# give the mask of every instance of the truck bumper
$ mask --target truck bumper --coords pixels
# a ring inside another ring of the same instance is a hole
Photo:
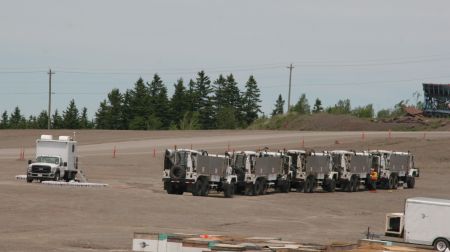
[[[29,172],[28,174],[27,172],[27,178],[30,178],[38,180],[53,180],[55,178],[55,174],[53,173],[33,173]]]

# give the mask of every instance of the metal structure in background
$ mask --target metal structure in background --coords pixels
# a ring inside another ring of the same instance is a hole
[[[450,84],[435,84],[423,83],[424,99],[424,107],[423,111],[425,115],[435,117],[450,117]]]

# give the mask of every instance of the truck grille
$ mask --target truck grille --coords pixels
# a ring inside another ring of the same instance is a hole
[[[36,165],[37,166],[32,166],[32,169],[31,169],[33,173],[50,173],[51,169],[50,166],[46,166]]]

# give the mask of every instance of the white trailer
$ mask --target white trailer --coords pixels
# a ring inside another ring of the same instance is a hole
[[[42,180],[53,180],[57,181],[63,179],[68,182],[69,181],[74,180],[78,171],[78,163],[77,150],[76,146],[77,142],[72,140],[72,138],[68,136],[60,136],[55,141],[51,135],[42,135],[41,138],[36,140],[36,159],[33,163],[32,159],[28,161],[27,178],[27,182],[31,182],[34,180],[44,181]]]
[[[435,246],[433,247],[439,251],[449,251],[450,247],[449,243],[450,239],[450,200],[433,198],[419,197],[406,199],[404,213],[391,213],[386,215],[385,235],[388,236],[402,237],[406,243]]]

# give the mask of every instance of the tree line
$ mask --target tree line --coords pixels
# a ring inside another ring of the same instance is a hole
[[[258,118],[261,112],[260,90],[255,79],[251,74],[245,84],[244,90],[240,90],[238,83],[232,74],[225,76],[221,74],[214,82],[203,71],[197,72],[196,79],[190,79],[186,86],[181,78],[174,83],[174,94],[169,98],[166,86],[158,74],[155,74],[150,82],[145,82],[141,77],[136,81],[133,87],[121,93],[118,89],[112,89],[101,103],[92,121],[87,120],[87,109],[83,108],[80,114],[76,106],[75,101],[71,100],[67,108],[60,116],[57,109],[51,119],[51,126],[56,129],[63,128],[75,129],[80,128],[148,130],[171,129],[226,129],[245,128]],[[0,128],[47,128],[48,115],[46,111],[42,111],[38,116],[31,116],[27,119],[21,113],[17,106],[10,115],[5,111],[0,122]]]

